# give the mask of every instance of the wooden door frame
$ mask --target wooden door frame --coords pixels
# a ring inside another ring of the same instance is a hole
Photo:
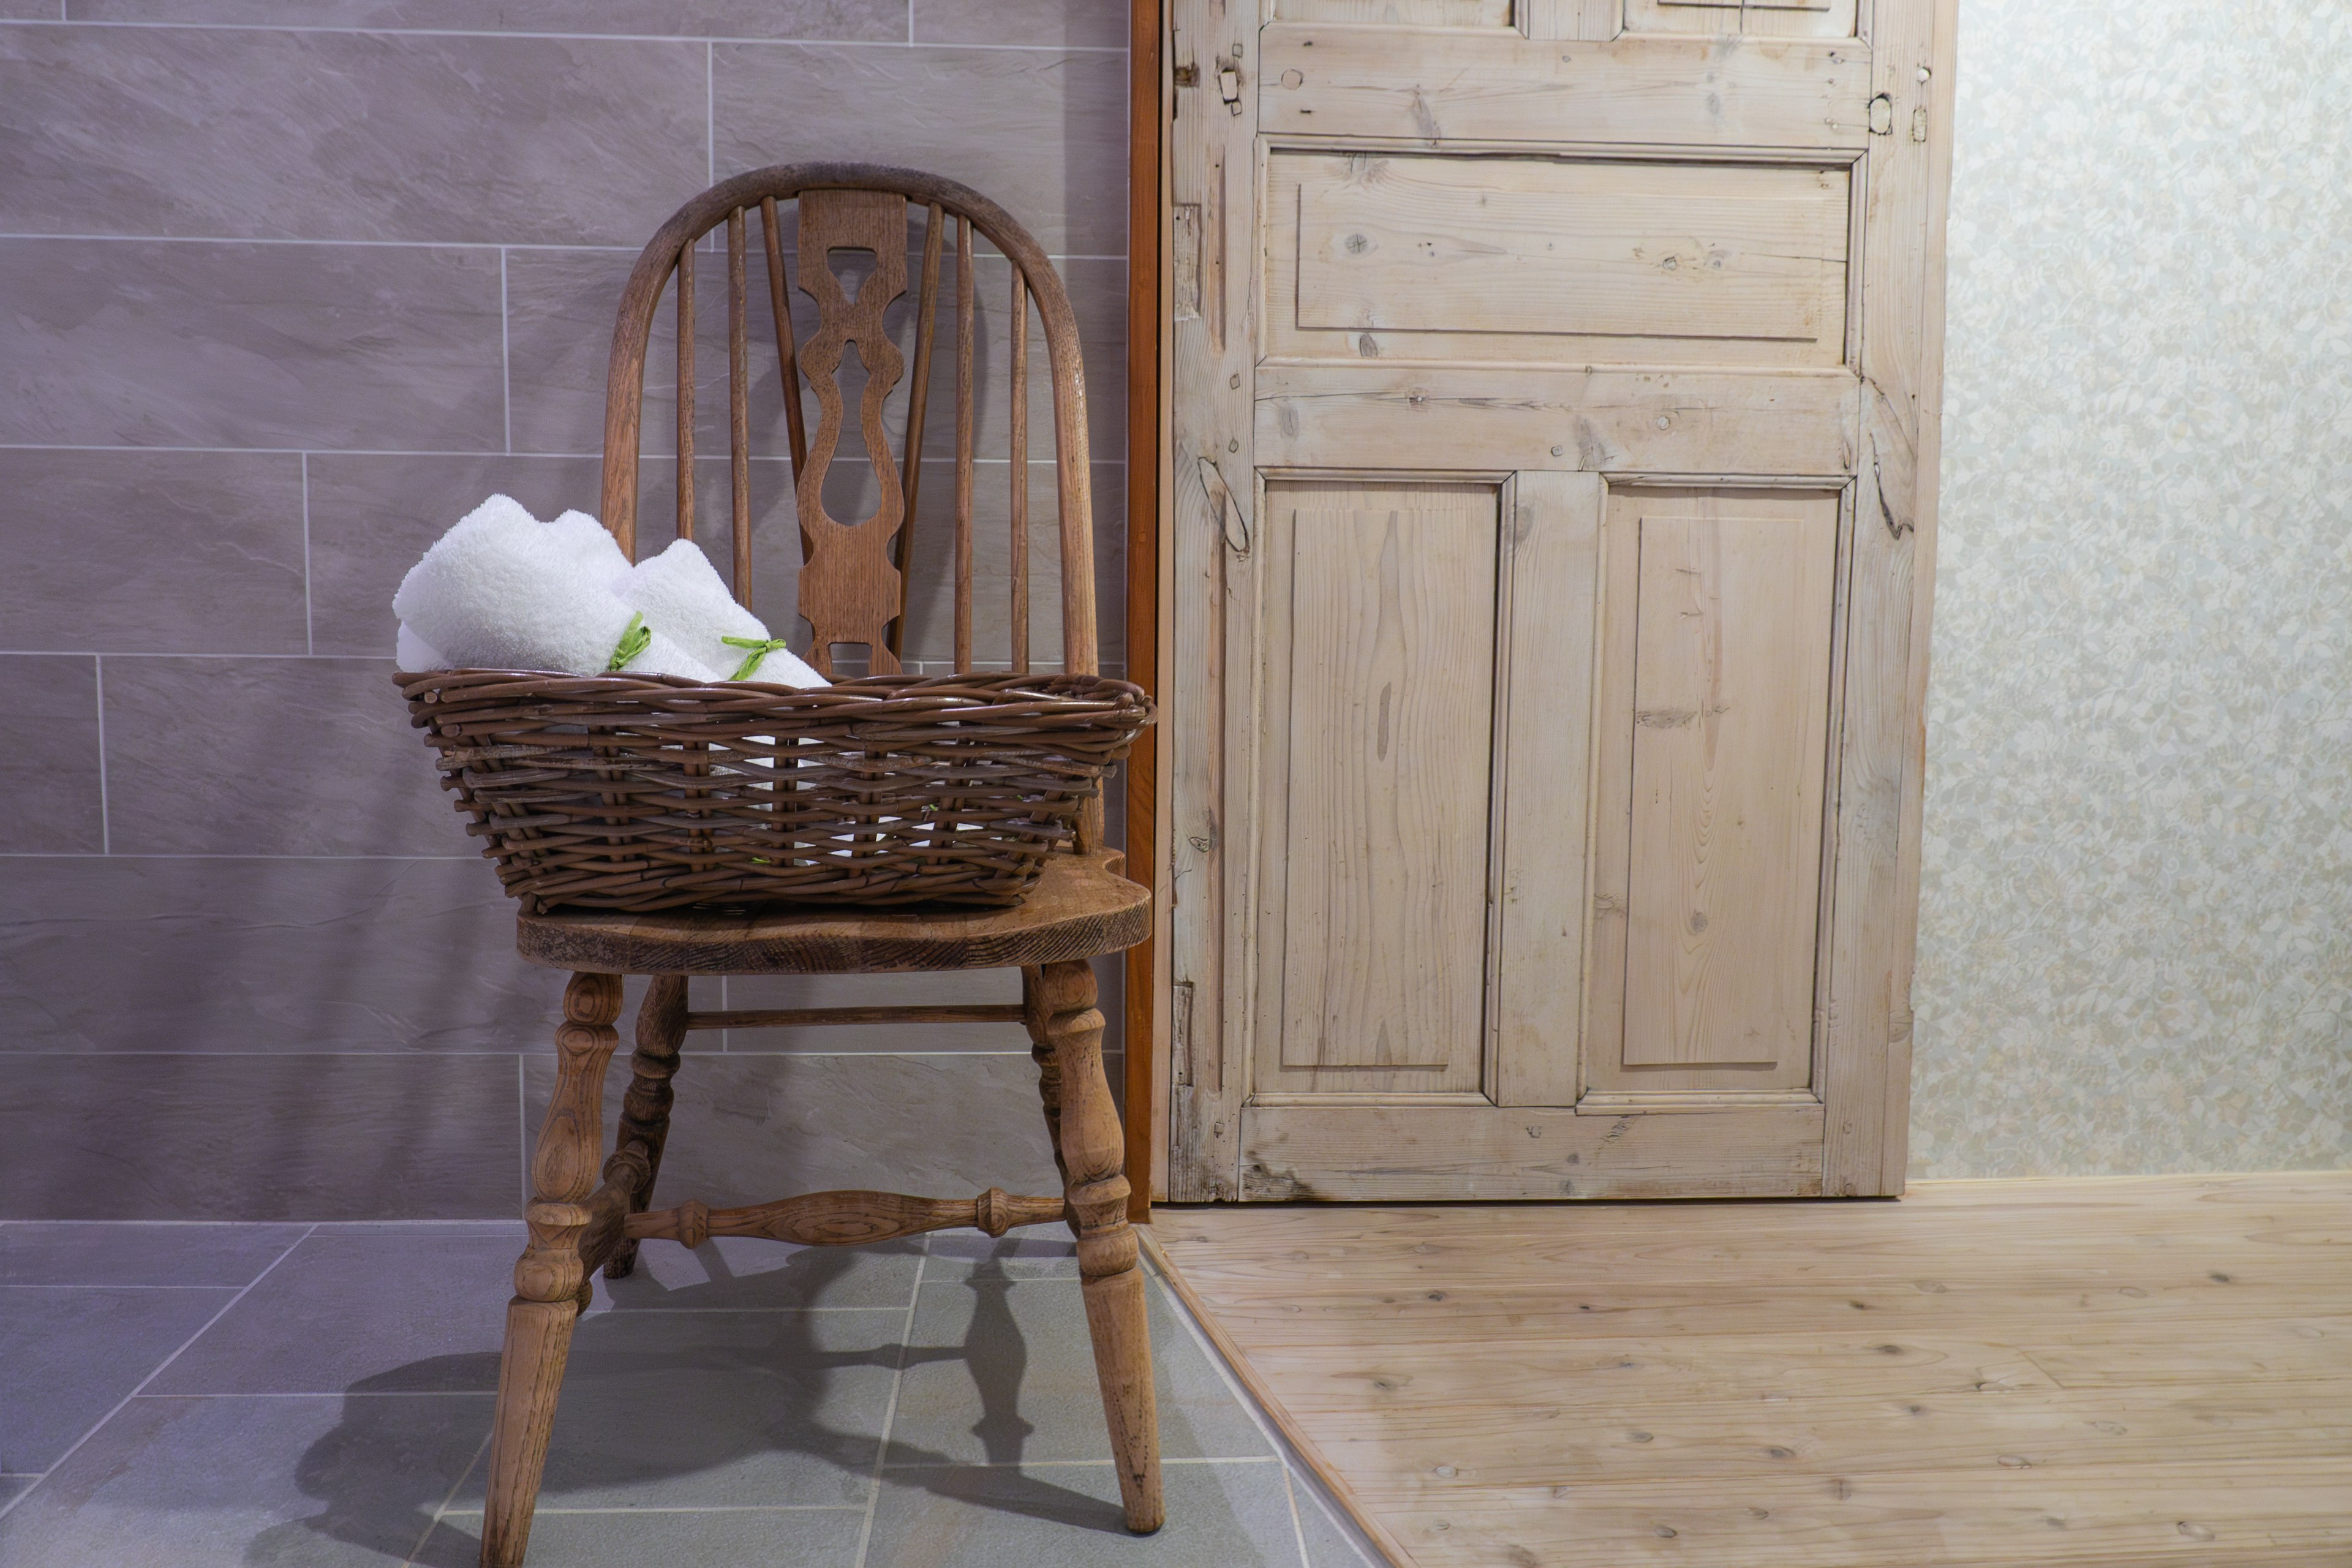
[[[1162,427],[1161,185],[1164,73],[1161,68],[1164,0],[1130,0],[1129,138],[1125,487],[1126,675],[1156,698],[1160,692],[1161,434]],[[1160,896],[1157,802],[1164,750],[1153,727],[1139,737],[1125,770],[1127,875],[1155,890],[1153,935],[1125,954],[1123,1008],[1124,1122],[1132,1221],[1148,1221],[1151,1199],[1166,1191],[1166,1032],[1157,1000],[1166,992],[1159,974],[1167,910]]]
[[[1873,457],[1861,474],[1887,538],[1872,542],[1909,574],[1909,614],[1886,616],[1880,639],[1891,658],[1882,678],[1903,694],[1889,714],[1900,733],[1878,737],[1897,762],[1872,825],[1882,858],[1870,892],[1873,962],[1853,964],[1843,987],[1854,994],[1838,1012],[1842,1035],[1860,1025],[1886,1043],[1881,1071],[1857,1089],[1854,1117],[1831,1136],[1825,1154],[1824,1196],[1900,1193],[1907,1163],[1906,1104],[1911,1062],[1911,989],[1918,911],[1926,701],[1936,548],[1944,332],[1946,223],[1951,167],[1957,0],[1927,0],[1886,37],[1879,0],[1860,0],[1857,26],[1872,42],[1874,82],[1885,98],[1919,106],[1886,132],[1926,142],[1924,157],[1893,183],[1892,195],[1924,206],[1926,254],[1917,276],[1900,280],[1887,313],[1916,334],[1916,385],[1891,384],[1862,366],[1873,396],[1866,430]],[[1126,521],[1128,678],[1163,698],[1170,652],[1163,608],[1174,565],[1160,521],[1172,510],[1166,465],[1171,320],[1161,308],[1170,237],[1165,203],[1170,74],[1163,67],[1168,0],[1130,0],[1130,108]],[[1126,954],[1124,1011],[1125,1129],[1134,1219],[1148,1219],[1150,1202],[1169,1190],[1171,914],[1160,871],[1171,861],[1158,804],[1167,792],[1171,750],[1153,729],[1137,745],[1125,777],[1127,873],[1155,890],[1152,938]]]

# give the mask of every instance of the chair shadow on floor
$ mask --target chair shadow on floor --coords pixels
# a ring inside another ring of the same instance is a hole
[[[620,1491],[755,1460],[794,1472],[794,1501],[862,1507],[877,1474],[879,1401],[866,1389],[867,1430],[836,1425],[838,1385],[863,1371],[878,1376],[944,1361],[968,1366],[982,1413],[971,1426],[991,1466],[1018,1465],[1033,1426],[1019,1410],[1029,1351],[1012,1310],[1006,1247],[982,1252],[961,1283],[974,1294],[970,1327],[959,1345],[905,1343],[903,1307],[886,1332],[851,1349],[825,1349],[818,1341],[830,1320],[883,1321],[887,1315],[775,1310],[823,1300],[857,1260],[845,1250],[806,1248],[779,1270],[735,1277],[713,1247],[696,1254],[711,1279],[672,1289],[641,1276],[615,1283],[613,1310],[592,1312],[576,1330],[542,1499],[546,1506],[628,1507]],[[499,1352],[489,1349],[415,1360],[350,1385],[339,1424],[303,1452],[295,1477],[301,1492],[324,1505],[316,1515],[270,1527],[247,1544],[249,1568],[287,1568],[317,1561],[320,1536],[404,1563],[415,1551],[423,1568],[472,1568],[478,1560],[480,1468],[498,1374]],[[982,1500],[947,1483],[962,1459],[898,1439],[891,1445],[891,1480],[977,1505],[1109,1534],[1126,1535],[1120,1505],[1024,1474]],[[462,1517],[433,1524],[444,1500]],[[465,1400],[412,1396],[465,1393]]]

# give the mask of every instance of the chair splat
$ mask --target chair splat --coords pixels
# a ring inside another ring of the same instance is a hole
[[[876,673],[896,673],[902,668],[890,645],[890,626],[902,612],[904,574],[896,562],[895,540],[906,519],[900,475],[890,460],[884,405],[903,373],[903,358],[883,326],[887,309],[906,292],[907,203],[896,193],[822,189],[803,193],[800,202],[801,289],[818,304],[818,321],[799,358],[817,399],[818,417],[805,466],[796,477],[796,500],[810,548],[799,584],[799,609],[814,630],[813,665],[830,677],[835,643],[867,645]],[[878,491],[875,511],[856,523],[837,520],[824,507],[824,482],[842,443],[846,418],[839,374],[845,352],[854,344],[867,374],[859,411],[860,426]],[[851,299],[828,262],[833,251],[871,250],[876,268]]]

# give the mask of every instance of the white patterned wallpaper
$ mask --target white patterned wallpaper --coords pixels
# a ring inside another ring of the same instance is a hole
[[[1961,0],[1939,571],[1929,710],[1912,1169],[1918,1177],[2333,1167],[2352,1163],[2352,11],[2345,1]]]

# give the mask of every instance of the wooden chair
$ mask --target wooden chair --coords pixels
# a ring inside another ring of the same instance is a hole
[[[509,1568],[522,1563],[574,1320],[590,1300],[589,1270],[626,1275],[642,1239],[755,1236],[817,1245],[875,1242],[961,1225],[1000,1236],[1008,1226],[1066,1219],[1076,1236],[1083,1296],[1129,1528],[1149,1533],[1163,1521],[1153,1384],[1121,1129],[1103,1068],[1092,957],[1129,948],[1148,934],[1149,896],[1102,847],[1098,801],[1027,900],[1014,908],[544,913],[520,917],[519,949],[530,962],[572,971],[556,1037],[560,1074],[533,1157],[529,1233],[508,1315],[484,1522],[483,1564]],[[943,245],[952,225],[955,247],[954,659],[958,671],[973,668],[974,231],[1011,262],[1011,668],[1027,669],[1026,322],[1033,300],[1044,328],[1058,465],[1063,655],[1069,671],[1097,670],[1087,422],[1076,321],[1058,278],[1040,246],[998,205],[959,184],[914,172],[847,163],[771,167],[716,184],[673,215],[644,250],[624,292],[611,357],[603,491],[604,520],[634,559],[643,378],[655,310],[673,279],[677,322],[677,533],[691,538],[694,512],[694,245],[723,226],[728,279],[733,580],[738,599],[751,604],[746,229],[756,212],[764,241],[803,552],[797,610],[814,630],[813,663],[830,675],[836,645],[864,646],[875,672],[899,670]],[[870,1192],[823,1192],[738,1209],[691,1202],[649,1213],[685,1034],[699,1028],[1017,1018],[1028,1027],[1063,1185],[1060,1195],[935,1200]],[[688,975],[961,970],[1014,966],[1024,974],[1020,1006],[695,1011],[688,1006]],[[837,374],[851,344],[868,373],[858,416],[880,498],[872,516],[845,523],[826,512],[823,489],[847,418]],[[902,458],[891,461],[883,413],[904,358],[884,333],[884,310],[905,291],[910,206],[925,209],[913,373]],[[602,1087],[627,973],[653,976],[636,1023],[634,1069],[612,1154],[602,1160]],[[798,201],[799,288],[816,301],[817,327],[795,353],[779,205]],[[840,249],[870,251],[874,273],[848,298],[829,265]],[[819,407],[812,437],[796,392],[804,377]]]

